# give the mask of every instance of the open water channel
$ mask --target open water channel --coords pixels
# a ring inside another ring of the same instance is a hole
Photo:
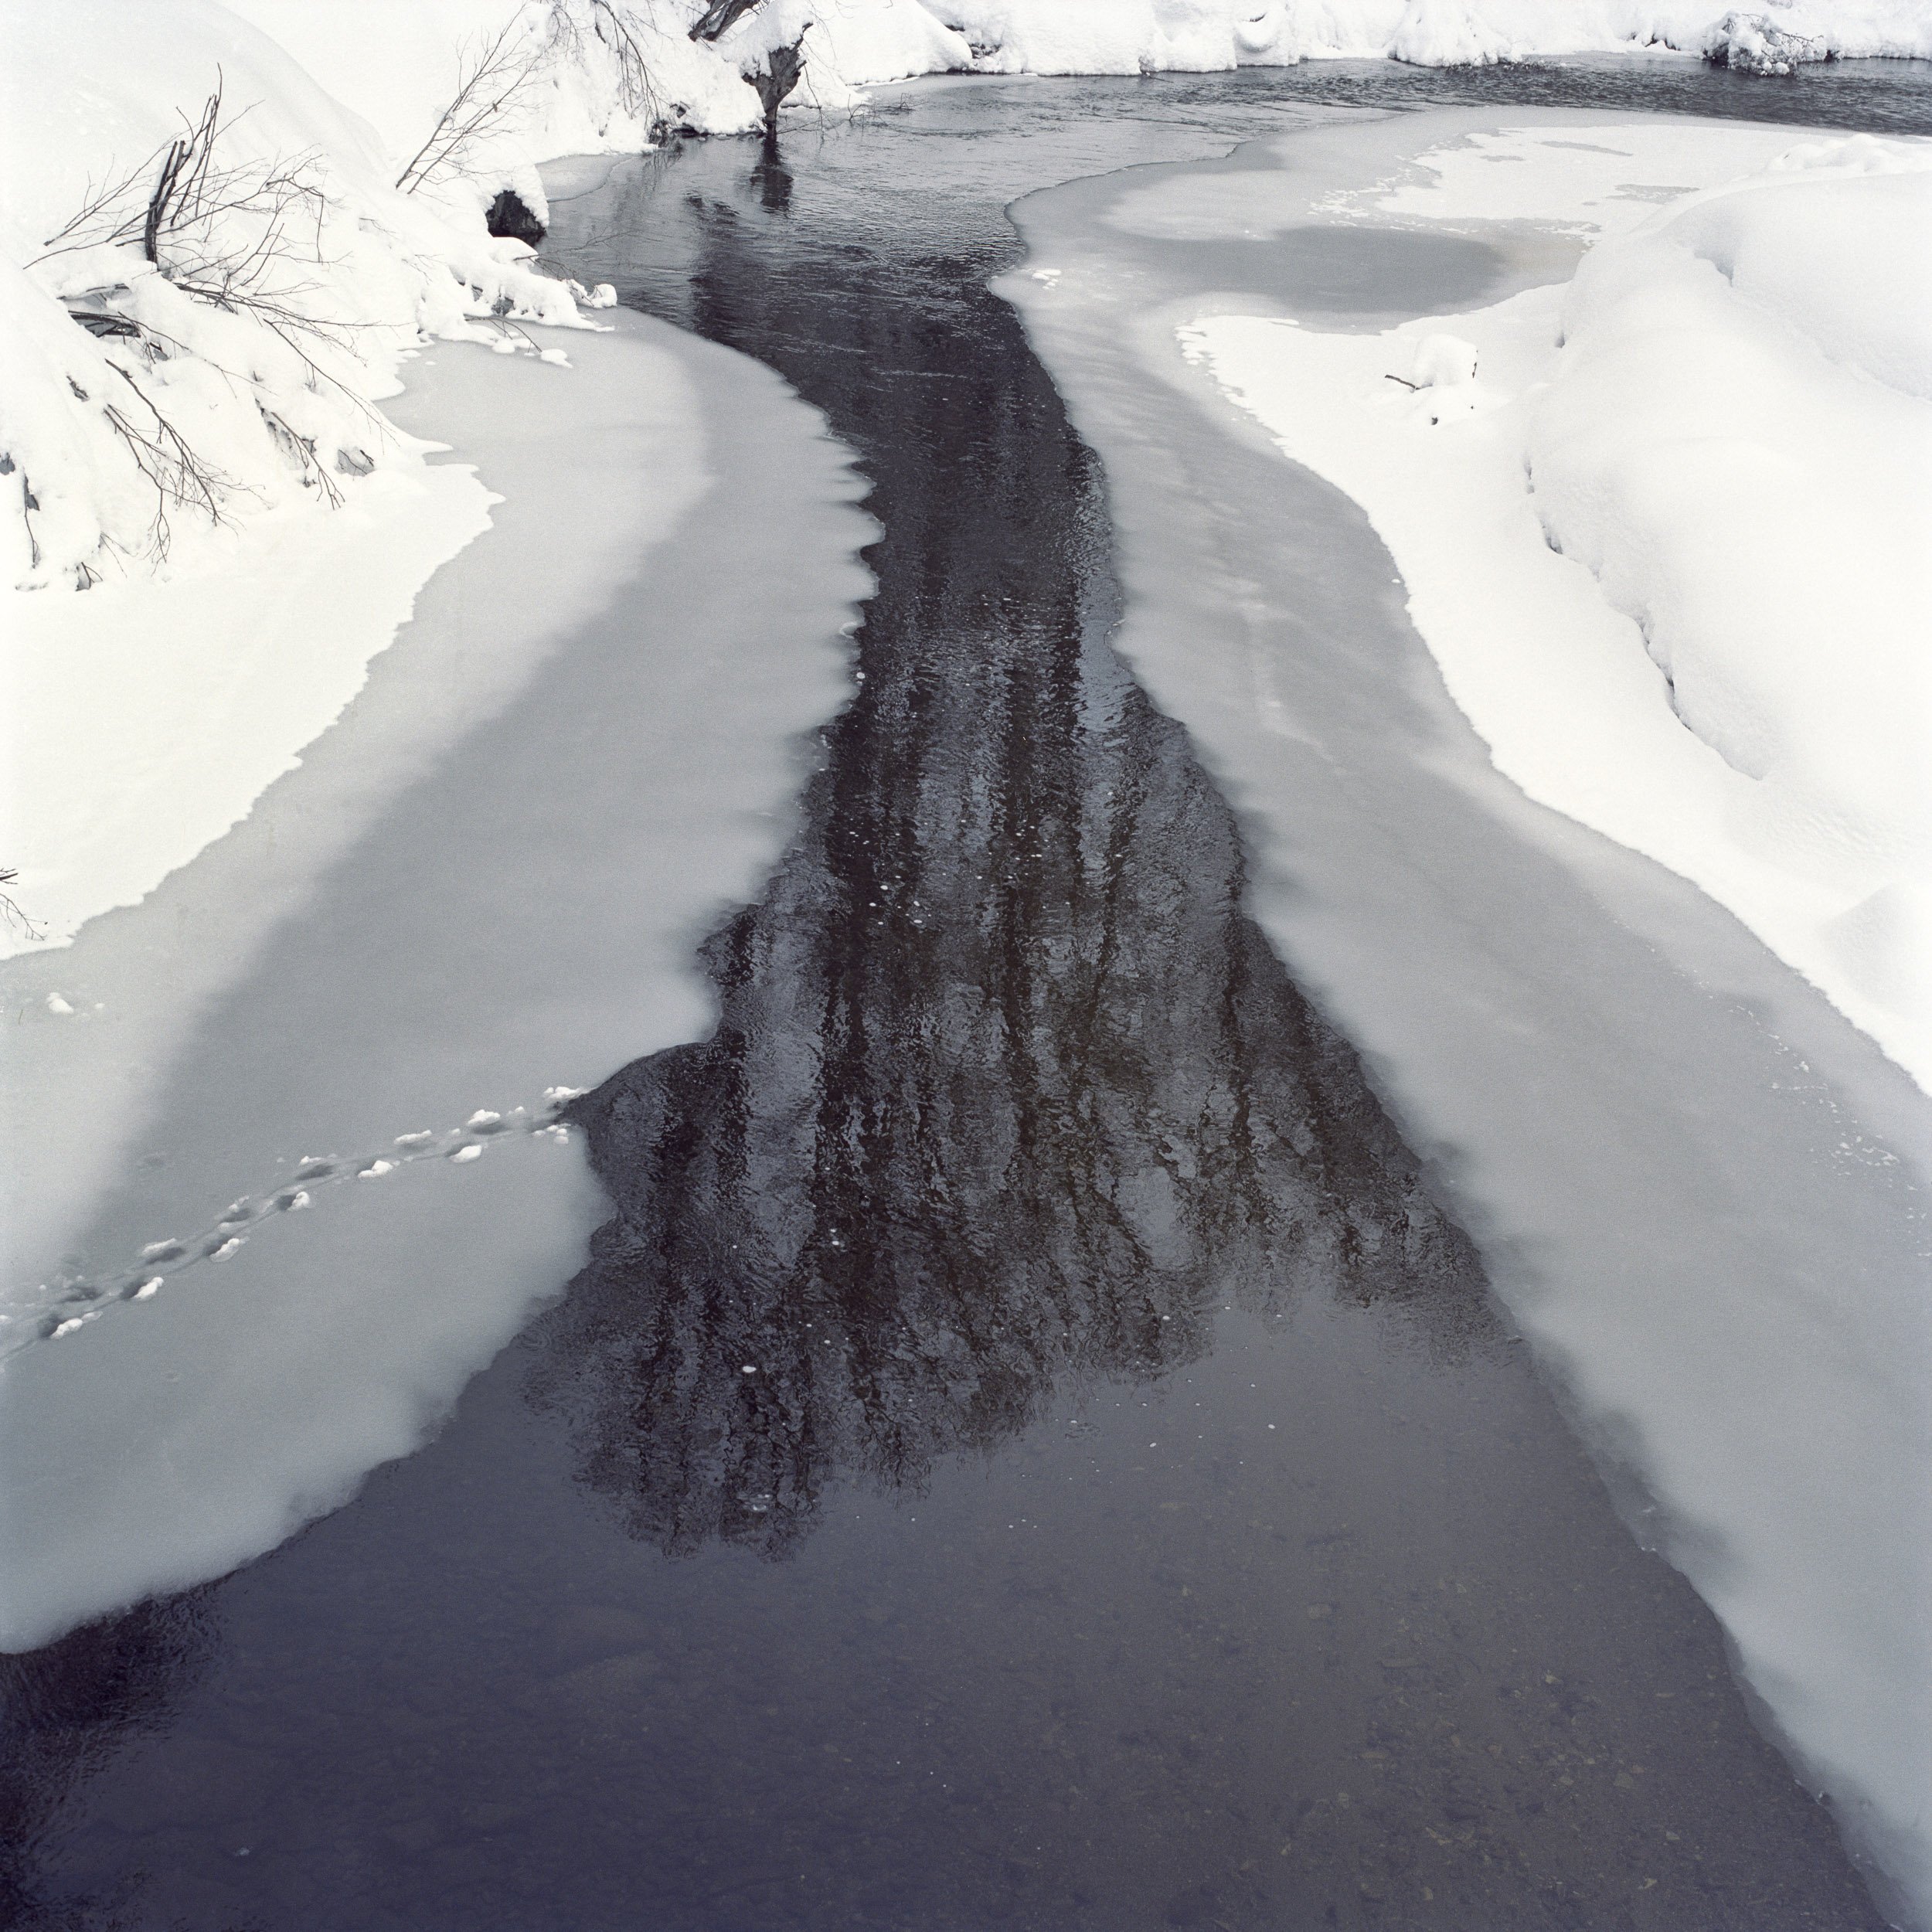
[[[1022,259],[1006,204],[1028,190],[1141,162],[1207,158],[1320,106],[1475,97],[1866,119],[1920,112],[1922,81],[1807,82],[1781,94],[1677,66],[1447,77],[1379,69],[1128,83],[976,83],[909,89],[863,124],[560,170],[550,253],[638,308],[777,369],[857,457],[877,525],[852,701],[815,742],[794,840],[764,891],[706,943],[716,1031],[623,1069],[574,1108],[611,1212],[568,1287],[471,1386],[437,1439],[252,1566],[6,1662],[0,1915],[19,1927],[291,1932],[714,1932],[1604,1928],[1750,1932],[1883,1925],[1832,1823],[1752,1719],[1714,1620],[1677,1571],[1638,1546],[1350,1045],[1302,993],[1251,916],[1247,849],[1228,801],[1111,646],[1123,611],[1105,480],[993,279]],[[1447,307],[1488,285],[1485,250],[1447,241],[1362,299]],[[725,573],[747,539],[726,506],[682,539]]]

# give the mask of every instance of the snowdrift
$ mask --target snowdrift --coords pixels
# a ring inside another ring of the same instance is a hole
[[[1923,643],[1932,597],[1932,148],[1857,138],[1796,148],[1757,177],[1688,199],[1645,229],[1587,256],[1563,306],[1563,350],[1531,420],[1526,451],[1532,504],[1553,546],[1585,566],[1640,634],[1669,706],[1689,734],[1744,781],[1726,831],[1745,855],[1776,867],[1784,891],[1739,896],[1747,920],[1932,1089],[1932,790],[1925,766],[1932,686]],[[1717,860],[1696,869],[1730,898]]]
[[[1932,792],[1923,763],[1932,696],[1923,641],[1932,572],[1932,144],[1854,137],[1792,145],[1767,129],[1730,135],[1774,150],[1755,172],[1652,209],[1614,191],[1617,176],[1681,182],[1723,161],[1695,151],[1718,133],[1651,125],[1596,148],[1537,147],[1532,170],[1498,171],[1488,161],[1529,154],[1531,134],[1506,131],[1427,158],[1435,183],[1404,185],[1360,213],[1380,220],[1549,219],[1523,196],[1572,196],[1566,217],[1609,226],[1568,284],[1531,291],[1478,314],[1430,318],[1374,337],[1332,335],[1269,319],[1218,318],[1188,332],[1186,340],[1283,447],[1362,502],[1402,568],[1417,626],[1499,768],[1533,798],[1665,864],[1723,903],[1927,1089],[1932,1089]],[[1594,198],[1560,179],[1565,169],[1603,172]]]
[[[1707,0],[928,0],[936,14],[961,31],[974,46],[976,66],[991,71],[1054,73],[1217,70],[1243,64],[1277,65],[1322,58],[1390,58],[1422,66],[1479,64],[1586,53],[1682,52],[1761,73],[1785,73],[1805,62],[1859,56],[1932,57],[1932,16],[1913,0],[1777,0],[1764,9],[1713,7]]]
[[[9,96],[0,150],[4,180],[0,431],[12,502],[0,522],[0,566],[13,586],[87,587],[100,578],[193,559],[228,528],[296,505],[337,505],[372,471],[413,454],[374,406],[396,386],[400,358],[427,336],[521,341],[505,331],[520,321],[575,324],[577,308],[564,285],[533,272],[526,244],[491,238],[465,183],[403,192],[377,135],[324,93],[284,50],[212,0],[128,7],[76,0],[57,10],[10,5],[4,17]]]

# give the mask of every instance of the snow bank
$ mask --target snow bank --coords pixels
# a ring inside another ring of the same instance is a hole
[[[811,59],[798,107],[847,111],[869,83],[967,63],[967,46],[914,0],[769,0],[713,47],[687,37],[700,0],[423,0],[420,5],[301,0],[80,0],[58,9],[0,0],[7,100],[0,138],[0,552],[9,614],[0,673],[11,708],[10,756],[0,780],[0,860],[16,869],[21,917],[0,927],[0,954],[70,937],[90,916],[134,901],[229,826],[343,709],[430,573],[485,526],[488,495],[473,475],[424,464],[426,446],[398,432],[380,406],[400,389],[403,360],[427,339],[480,339],[507,352],[534,349],[528,325],[580,321],[572,289],[537,271],[526,243],[489,236],[485,212],[505,189],[546,217],[538,162],[562,153],[637,149],[680,126],[729,132],[755,124],[760,104],[745,79],[772,45],[807,34]],[[151,235],[147,218],[157,182],[172,164],[182,179]]]
[[[478,213],[439,192],[399,193],[378,142],[270,41],[211,0],[128,7],[84,0],[53,10],[10,0],[3,18],[9,94],[0,146],[0,243],[11,265],[0,324],[8,330],[0,434],[22,505],[0,521],[7,581],[17,586],[84,585],[145,562],[188,562],[220,525],[304,501],[320,506],[351,493],[369,471],[409,454],[372,405],[396,387],[399,359],[427,335],[479,336],[492,316],[569,324],[578,318],[566,287],[531,270],[523,244],[491,240]],[[172,142],[191,143],[179,194],[154,225],[146,217]]]
[[[1932,57],[1932,15],[1916,0],[1769,0],[1767,9],[1716,7],[1706,0],[928,0],[936,13],[964,32],[975,49],[975,65],[991,71],[1063,73],[1216,70],[1243,64],[1291,64],[1306,59],[1387,57],[1423,66],[1473,64],[1588,53],[1676,52],[1699,55],[1756,72],[1781,73],[1805,62],[1855,56]]]
[[[1529,788],[1592,824],[1682,838],[1691,855],[1747,852],[1736,829],[1765,786],[1732,769],[1670,710],[1662,672],[1588,566],[1549,549],[1523,475],[1530,421],[1562,382],[1556,342],[1584,229],[1606,256],[1685,209],[1684,192],[1752,175],[1792,145],[1791,130],[1512,110],[1512,132],[1468,110],[1329,123],[1209,165],[1094,178],[1019,204],[1029,262],[1003,283],[1107,474],[1128,604],[1117,641],[1157,703],[1187,727],[1250,832],[1256,914],[1293,971],[1357,1044],[1410,1142],[1433,1162],[1496,1288],[1609,1466],[1629,1477],[1630,1518],[1711,1604],[1809,1788],[1825,1792],[1853,1847],[1883,1867],[1903,1923],[1932,1924],[1932,1433],[1923,1199],[1932,1099],[1709,897],[1522,794]],[[1243,246],[1207,250],[1179,235],[1204,207]],[[1796,896],[1777,854],[1756,872],[1778,904]],[[1209,360],[1190,368],[1175,341],[1192,324]],[[1247,409],[1231,407],[1216,376],[1244,385]]]
[[[1217,318],[1188,332],[1193,349],[1292,454],[1361,502],[1402,568],[1417,625],[1499,767],[1533,797],[1666,864],[1729,908],[1925,1086],[1932,1087],[1932,680],[1923,644],[1932,600],[1932,144],[1835,139],[1789,149],[1775,133],[1620,127],[1613,145],[1589,130],[1504,132],[1430,158],[1433,185],[1405,184],[1366,211],[1379,219],[1530,217],[1569,191],[1566,218],[1613,223],[1568,286],[1531,291],[1478,315],[1427,318],[1378,336],[1333,335],[1263,318]],[[1683,183],[1758,162],[1758,172],[1645,213],[1645,184]]]
[[[0,848],[20,876],[0,952],[70,936],[90,916],[134,900],[226,829],[343,708],[431,572],[485,526],[488,494],[471,473],[425,464],[429,445],[399,432],[381,410],[409,354],[431,336],[527,349],[526,323],[577,324],[571,291],[533,270],[526,245],[491,238],[474,196],[432,179],[405,194],[378,136],[330,97],[276,44],[213,0],[127,6],[81,0],[53,10],[10,0],[0,14],[8,97],[0,131],[0,560],[5,577],[9,751],[0,795]],[[151,225],[150,201],[171,162],[179,187]]]
[[[968,46],[917,0],[767,0],[714,44],[689,39],[704,0],[427,0],[400,9],[383,0],[351,0],[322,9],[308,0],[230,0],[236,10],[277,40],[329,91],[369,119],[399,165],[421,143],[483,51],[500,35],[509,36],[506,71],[516,81],[505,108],[468,147],[464,171],[483,198],[509,185],[541,213],[536,163],[575,154],[638,151],[680,127],[713,134],[747,131],[759,124],[762,110],[745,74],[761,66],[770,48],[806,36],[807,73],[787,111],[853,111],[869,85],[968,66]]]
[[[267,520],[234,546],[229,569],[100,583],[85,597],[15,593],[0,659],[0,709],[9,720],[9,752],[0,782],[0,838],[23,876],[12,890],[46,943],[63,943],[99,912],[139,901],[163,878],[228,831],[353,699],[433,573],[488,526],[492,497],[468,465],[413,463],[379,469],[332,517]],[[0,937],[0,954],[24,951],[36,943],[19,922]]]
[[[1553,545],[1590,569],[1613,605],[1635,624],[1682,723],[1746,782],[1723,842],[1773,868],[1784,890],[1736,889],[1718,859],[1692,871],[1929,1087],[1932,1087],[1932,668],[1925,645],[1932,601],[1932,148],[1859,138],[1795,149],[1751,181],[1699,196],[1585,260],[1563,309],[1566,346],[1528,424],[1532,501]]]
[[[0,1648],[29,1648],[79,1621],[226,1570],[343,1498],[372,1465],[416,1447],[473,1374],[573,1273],[607,1206],[581,1161],[536,1128],[561,1089],[587,1087],[634,1056],[702,1036],[716,1016],[696,948],[728,910],[753,895],[786,842],[819,726],[850,696],[848,634],[870,583],[857,557],[878,530],[856,506],[866,486],[815,413],[757,363],[658,324],[631,317],[580,342],[570,372],[460,345],[436,349],[396,406],[413,427],[443,426],[504,489],[490,528],[434,577],[352,706],[239,825],[128,911],[94,921],[71,947],[7,961],[9,1074],[0,1096],[0,1342],[46,1331],[49,1296],[77,1329],[27,1346],[0,1369]],[[152,1294],[75,1293],[138,1257]]]

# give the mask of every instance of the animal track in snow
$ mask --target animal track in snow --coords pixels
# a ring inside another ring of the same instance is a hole
[[[205,1262],[230,1259],[240,1251],[257,1224],[311,1206],[313,1189],[386,1176],[400,1167],[435,1158],[464,1164],[479,1159],[490,1139],[521,1136],[567,1144],[571,1129],[559,1116],[585,1089],[553,1085],[536,1107],[516,1107],[506,1113],[478,1108],[461,1127],[444,1131],[415,1131],[394,1136],[383,1152],[353,1157],[304,1155],[286,1180],[258,1194],[243,1194],[204,1232],[185,1237],[167,1236],[146,1243],[127,1268],[103,1276],[57,1277],[44,1286],[39,1305],[0,1315],[0,1360],[43,1341],[63,1338],[79,1331],[117,1303],[151,1301],[165,1284]]]

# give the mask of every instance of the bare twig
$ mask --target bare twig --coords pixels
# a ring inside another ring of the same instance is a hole
[[[215,139],[219,131],[223,81],[218,68],[216,87],[205,104],[201,119],[168,147],[148,199],[143,228],[143,253],[148,262],[159,267],[161,239],[175,226],[183,209],[198,209],[208,199],[208,179]]]
[[[131,240],[131,235],[98,233],[107,211],[126,208],[138,182],[145,179],[162,150],[158,151],[121,175],[111,175],[102,186],[95,189],[90,177],[79,210],[44,243],[43,253],[26,264],[30,267],[56,256],[117,240]],[[111,226],[119,227],[117,219]]]
[[[202,458],[127,369],[112,364],[153,422],[151,429],[138,423],[111,403],[102,406],[106,420],[128,449],[139,471],[156,491],[157,508],[151,529],[150,547],[157,560],[165,560],[172,542],[171,507],[184,505],[202,512],[216,527],[226,525],[225,498],[247,492],[222,471]]]
[[[618,72],[619,101],[626,113],[648,124],[655,124],[664,117],[664,106],[650,65],[628,10],[612,0],[587,0],[591,31],[615,57]],[[576,44],[582,32],[570,0],[553,0],[551,14],[552,42]]]
[[[338,508],[344,500],[342,491],[321,460],[313,437],[303,436],[290,425],[282,414],[257,399],[258,410],[274,440],[298,468],[304,484],[318,489],[331,509]]]
[[[26,472],[19,469],[10,454],[0,451],[0,475],[20,474],[21,515],[29,543],[30,568],[39,569],[43,560],[43,553],[33,526],[33,517],[39,506]]]
[[[398,176],[396,186],[411,192],[442,171],[461,172],[468,151],[478,138],[513,112],[519,95],[534,77],[543,60],[543,49],[526,49],[513,20],[465,55],[459,66],[457,90],[427,138]]]
[[[45,938],[45,923],[31,919],[8,893],[0,889],[0,920],[23,933],[29,939],[37,940]],[[11,885],[18,879],[17,869],[0,867],[0,889]]]
[[[71,318],[95,336],[108,338],[138,337],[141,334],[141,327],[128,317],[112,311],[70,308],[68,312]]]

